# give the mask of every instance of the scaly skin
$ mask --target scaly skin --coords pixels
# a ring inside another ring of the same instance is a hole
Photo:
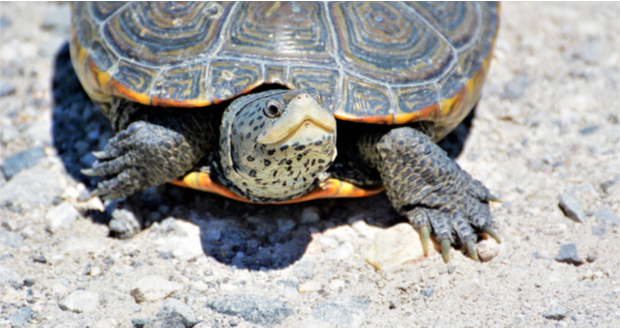
[[[103,176],[107,178],[99,183],[93,194],[103,196],[105,200],[127,197],[141,190],[175,180],[183,175],[197,164],[218,141],[220,116],[209,113],[201,113],[197,110],[190,113],[180,113],[160,108],[150,109],[145,106],[144,110],[149,113],[141,116],[109,141],[102,151],[92,153],[98,158],[91,169],[81,171],[86,175]]]
[[[431,231],[442,246],[444,261],[448,261],[450,244],[465,245],[471,257],[477,261],[477,253],[474,246],[477,236],[477,232],[484,231],[495,238],[492,220],[489,210],[488,201],[494,199],[480,182],[473,179],[454,161],[425,134],[410,127],[395,128],[384,134],[377,134],[361,137],[359,144],[361,153],[369,163],[379,171],[389,197],[395,209],[401,214],[407,217],[411,223],[422,235],[425,251],[427,251],[429,235]]]

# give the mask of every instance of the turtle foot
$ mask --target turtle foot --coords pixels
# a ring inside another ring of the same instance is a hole
[[[484,186],[469,175],[426,135],[409,127],[393,129],[376,144],[380,161],[378,167],[390,198],[394,206],[401,214],[405,215],[422,236],[423,248],[427,252],[429,235],[440,243],[444,260],[448,262],[450,245],[457,245],[462,247],[472,259],[479,261],[475,245],[479,235],[483,233],[500,240],[494,228],[488,202],[495,199]]]
[[[126,197],[146,188],[174,180],[183,174],[192,167],[192,151],[182,135],[164,127],[142,121],[137,121],[111,139],[102,151],[92,153],[97,159],[90,169],[81,170],[84,175],[101,176],[106,178],[98,184],[92,194],[102,196],[105,200]]]

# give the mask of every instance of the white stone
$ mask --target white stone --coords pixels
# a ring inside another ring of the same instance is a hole
[[[59,305],[60,305],[61,309],[78,313],[94,311],[99,305],[100,299],[98,293],[96,293],[78,290],[72,293],[61,301]]]
[[[354,253],[354,249],[352,244],[349,242],[345,242],[337,248],[326,255],[325,258],[326,261],[341,261],[348,258]]]
[[[409,223],[401,223],[387,229],[382,229],[375,237],[371,245],[364,254],[364,259],[376,269],[381,270],[388,270],[396,268],[407,262],[423,259],[424,255],[420,236]],[[429,256],[434,251],[433,246],[429,241]]]
[[[315,281],[311,280],[300,285],[298,289],[299,293],[315,292],[321,289],[321,284]]]
[[[498,255],[500,251],[501,245],[497,243],[494,239],[490,238],[491,239],[484,240],[477,244],[476,246],[479,257],[481,261],[485,262],[489,261]]]
[[[116,327],[118,326],[118,322],[116,319],[112,318],[108,318],[97,322],[91,325],[90,326],[90,327],[97,328],[107,328]]]
[[[69,203],[64,202],[59,205],[50,209],[46,214],[46,218],[48,222],[47,230],[52,233],[56,232],[60,229],[69,227],[73,222],[77,220],[79,216],[79,212]]]
[[[138,303],[145,302],[153,302],[161,300],[182,289],[182,285],[178,283],[167,280],[161,277],[152,275],[144,278],[135,284],[130,293]]]

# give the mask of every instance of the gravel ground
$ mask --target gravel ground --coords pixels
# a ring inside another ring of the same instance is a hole
[[[447,266],[437,252],[413,262],[406,251],[397,251],[376,269],[367,262],[388,242],[408,242],[406,249],[420,248],[414,234],[395,213],[384,195],[364,199],[318,201],[288,206],[254,206],[168,185],[151,189],[123,201],[104,203],[87,192],[97,182],[78,173],[95,159],[88,152],[102,148],[111,134],[108,123],[82,92],[70,64],[66,46],[69,12],[67,5],[51,3],[0,3],[0,286],[1,294],[0,327],[143,327],[361,326],[366,327],[451,326],[620,326],[620,3],[505,3],[502,8],[502,23],[490,75],[471,125],[462,125],[444,146],[450,148],[460,165],[504,201],[491,207],[503,243],[498,245],[487,239],[478,245],[487,262],[476,263],[455,249]]]

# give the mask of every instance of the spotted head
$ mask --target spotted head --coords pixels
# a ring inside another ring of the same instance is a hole
[[[220,139],[220,156],[225,178],[235,186],[236,191],[246,198],[259,201],[278,201],[296,198],[316,188],[319,179],[335,159],[336,153],[336,122],[332,113],[321,107],[314,92],[306,90],[273,90],[245,96],[236,100],[227,108],[222,121]]]

